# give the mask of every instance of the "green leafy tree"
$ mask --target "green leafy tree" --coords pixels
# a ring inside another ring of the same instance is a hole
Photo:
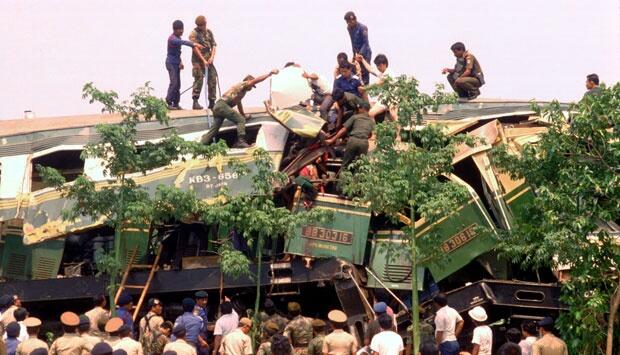
[[[366,203],[373,212],[383,214],[396,221],[408,218],[409,222],[402,229],[408,243],[408,254],[413,269],[411,281],[414,354],[419,349],[419,324],[417,278],[417,268],[421,260],[429,261],[439,257],[438,246],[431,233],[421,237],[416,235],[414,222],[419,216],[432,224],[450,213],[467,200],[467,191],[461,186],[441,177],[452,173],[452,160],[459,145],[469,141],[465,136],[448,136],[443,133],[442,127],[435,125],[427,125],[420,127],[423,113],[430,108],[436,110],[440,104],[454,102],[455,97],[441,92],[442,87],[438,86],[436,92],[431,96],[418,91],[418,80],[403,76],[395,79],[388,79],[380,86],[373,89],[387,105],[398,107],[398,122],[388,122],[377,125],[376,134],[376,147],[373,151],[357,160],[342,176],[344,192],[362,203]],[[396,141],[399,127],[403,142]]]
[[[139,147],[137,136],[137,126],[140,121],[156,121],[163,125],[169,125],[167,105],[164,101],[151,95],[152,90],[148,83],[132,94],[128,101],[120,101],[117,92],[99,90],[90,82],[83,87],[83,98],[92,103],[100,103],[103,107],[101,112],[120,115],[121,121],[117,124],[102,124],[95,127],[100,138],[97,142],[86,145],[82,153],[82,159],[92,158],[101,159],[104,174],[109,177],[107,184],[99,188],[89,176],[82,174],[71,184],[67,184],[63,176],[54,168],[37,166],[46,183],[63,192],[63,196],[74,201],[73,207],[63,211],[63,220],[75,220],[83,216],[88,216],[94,221],[104,218],[106,224],[114,228],[117,240],[122,231],[129,226],[146,226],[171,219],[182,220],[198,212],[199,202],[192,191],[184,191],[175,187],[160,185],[152,196],[147,190],[136,183],[133,176],[140,173],[144,174],[149,170],[170,164],[185,155],[198,156],[208,159],[216,155],[225,153],[225,145],[217,144],[206,146],[196,142],[188,142],[172,132],[156,143],[147,142]],[[100,258],[100,272],[106,274],[109,280],[109,294],[113,309],[114,296],[118,275],[120,271],[119,252],[120,243],[116,241],[114,254]]]
[[[619,334],[614,328],[620,303],[620,243],[618,235],[613,236],[605,225],[609,221],[619,221],[620,213],[620,83],[596,96],[587,96],[577,104],[572,104],[567,110],[555,102],[543,108],[535,107],[541,116],[549,121],[549,129],[536,144],[526,146],[519,155],[510,154],[504,146],[492,152],[500,167],[514,178],[525,178],[535,191],[535,197],[517,226],[501,243],[502,249],[516,262],[522,262],[525,267],[549,266],[555,268],[562,266],[570,268],[570,278],[563,283],[562,300],[570,309],[559,316],[558,327],[573,354],[613,354],[614,336]]]

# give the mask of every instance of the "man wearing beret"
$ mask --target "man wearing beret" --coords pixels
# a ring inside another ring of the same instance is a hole
[[[145,349],[150,349],[159,334],[161,324],[163,324],[164,320],[161,315],[163,311],[163,307],[160,300],[156,298],[150,298],[147,303],[149,310],[145,316],[140,320],[139,327],[139,341]]]
[[[291,321],[287,324],[283,334],[289,338],[294,349],[294,354],[305,354],[308,346],[313,334],[312,327],[312,319],[302,316],[300,304],[296,302],[288,302],[288,311],[291,317]]]
[[[325,330],[326,324],[323,320],[319,319],[313,319],[312,323],[314,338],[310,342],[308,346],[307,355],[322,355],[322,351],[325,334]]]
[[[186,298],[182,300],[182,305],[184,313],[175,320],[174,327],[180,326],[184,326],[186,331],[185,340],[196,349],[201,348],[206,348],[208,345],[205,339],[200,335],[203,327],[203,322],[201,318],[193,314],[193,311],[196,304],[194,300],[190,298]]]
[[[86,341],[77,334],[76,329],[80,322],[79,316],[72,312],[64,312],[60,318],[64,334],[55,340],[50,348],[49,355],[81,355],[83,352],[88,354],[89,350],[87,347]]]
[[[272,353],[271,349],[272,337],[280,331],[278,324],[272,321],[268,321],[264,322],[262,326],[261,343],[257,351],[257,355],[271,355]]]
[[[213,109],[216,97],[216,72],[213,63],[216,52],[217,45],[211,30],[207,28],[207,22],[205,16],[200,15],[195,19],[196,28],[189,34],[189,40],[195,44],[199,44],[204,48],[200,49],[196,46],[192,53],[192,73],[194,80],[192,93],[193,105],[193,110],[200,110],[204,108],[200,105],[198,101],[201,93],[206,70],[208,79],[207,83],[208,91],[209,109]]]
[[[28,355],[34,350],[40,348],[44,348],[47,350],[49,350],[48,344],[38,338],[39,329],[42,323],[40,319],[33,317],[29,317],[24,320],[24,324],[26,328],[28,335],[28,339],[18,345],[16,353],[18,355]]]
[[[164,355],[168,352],[174,352],[178,355],[197,355],[195,347],[189,344],[186,340],[186,328],[181,325],[177,325],[172,329],[172,334],[176,340],[167,344],[164,348]]]
[[[113,350],[121,350],[125,351],[129,355],[143,355],[143,350],[141,344],[137,341],[133,340],[131,337],[131,330],[128,325],[124,324],[119,330],[120,341],[114,346],[113,345]]]
[[[375,335],[382,331],[378,321],[379,316],[386,313],[387,309],[387,304],[384,302],[378,302],[373,305],[373,310],[375,314],[375,318],[368,323],[366,330],[364,333],[364,345],[369,346],[372,339]]]
[[[234,331],[226,335],[223,339],[219,351],[221,355],[253,355],[252,340],[248,335],[252,328],[252,320],[245,317],[239,320],[238,328]]]
[[[112,348],[120,341],[119,332],[124,323],[122,319],[118,317],[113,317],[108,320],[105,326],[105,330],[108,334],[108,337],[106,341]]]
[[[345,313],[339,310],[333,310],[328,313],[328,318],[334,330],[325,337],[323,344],[323,354],[332,355],[354,355],[357,351],[358,345],[354,336],[344,331],[344,329],[347,323],[347,317]]]
[[[532,355],[568,355],[568,351],[565,342],[553,334],[554,326],[554,320],[550,317],[545,317],[538,323],[540,330],[540,339],[535,342],[532,347]]]
[[[132,298],[129,294],[123,293],[119,298],[117,304],[117,316],[123,320],[124,324],[128,326],[133,333],[133,315],[130,313],[133,308],[133,302]]]
[[[193,314],[201,318],[203,322],[203,325],[201,331],[201,335],[202,339],[207,339],[208,325],[208,314],[207,310],[208,298],[208,293],[204,291],[197,291],[194,295],[196,304],[193,311]],[[209,349],[206,347],[201,347],[197,352],[204,354],[209,354]]]

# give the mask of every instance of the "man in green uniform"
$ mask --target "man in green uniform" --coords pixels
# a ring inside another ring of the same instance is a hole
[[[281,330],[276,322],[268,321],[262,326],[261,343],[257,351],[256,355],[272,355],[271,347],[272,341],[272,337],[276,334],[278,334]]]
[[[599,86],[599,78],[597,74],[590,74],[586,76],[586,81],[585,85],[588,91],[584,94],[584,98],[587,96],[597,96],[601,94],[601,89]]]
[[[485,84],[484,77],[480,64],[474,55],[468,51],[466,51],[465,45],[460,42],[456,42],[451,47],[452,52],[457,59],[457,62],[454,69],[446,68],[442,69],[442,74],[448,74],[447,78],[454,91],[458,94],[460,98],[471,100],[480,95],[480,87]]]
[[[312,318],[307,318],[301,315],[301,308],[298,302],[288,302],[288,311],[291,317],[291,321],[287,325],[284,330],[284,335],[289,338],[294,349],[294,355],[305,355],[307,351],[308,346],[313,334],[312,327]]]
[[[264,303],[264,310],[260,313],[261,319],[261,328],[264,332],[265,324],[270,321],[275,323],[279,328],[278,332],[282,332],[289,321],[284,317],[279,314],[277,309],[275,305],[271,299],[266,299]]]
[[[338,139],[348,133],[348,138],[342,165],[343,168],[347,166],[359,156],[368,152],[369,145],[368,141],[371,136],[375,126],[375,122],[370,117],[368,113],[369,105],[367,102],[362,102],[359,106],[356,114],[354,115],[346,121],[341,129],[332,137],[324,141],[328,145],[333,145],[336,141]]]
[[[344,121],[345,121],[355,113],[360,105],[366,101],[360,97],[348,92],[345,92],[341,89],[335,88],[332,93],[332,98],[336,104],[337,114],[336,125],[336,129],[339,129]]]
[[[255,78],[250,75],[246,76],[242,82],[235,85],[227,91],[224,94],[216,103],[213,109],[214,124],[207,133],[203,136],[201,140],[203,144],[207,144],[211,143],[221,127],[225,119],[227,119],[237,124],[237,141],[234,145],[235,148],[246,148],[250,146],[245,139],[245,123],[246,119],[242,104],[242,100],[246,93],[250,91],[257,84],[267,79],[272,75],[278,74],[278,69],[274,69],[269,73]],[[236,105],[238,109],[238,113],[233,109]]]
[[[194,111],[204,109],[198,102],[202,88],[206,70],[208,81],[207,80],[208,91],[209,109],[213,109],[216,97],[216,86],[217,76],[213,63],[216,52],[216,43],[212,31],[206,27],[207,24],[205,16],[200,15],[195,19],[196,28],[190,33],[189,40],[194,43],[201,44],[202,50],[195,46],[192,55],[192,75],[194,79],[192,94],[193,106]]]
[[[310,342],[308,346],[307,355],[322,355],[323,342],[325,337],[325,330],[326,324],[323,320],[319,319],[314,319],[312,322],[314,337]]]

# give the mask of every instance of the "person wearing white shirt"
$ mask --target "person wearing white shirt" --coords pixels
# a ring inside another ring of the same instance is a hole
[[[392,330],[393,328],[393,322],[392,317],[385,313],[378,316],[378,321],[382,331],[373,336],[371,340],[370,347],[373,355],[402,355],[404,350],[403,340],[401,336]]]
[[[520,347],[523,355],[532,355],[532,347],[534,343],[538,340],[537,335],[537,330],[536,323],[532,321],[526,321],[522,326],[522,334],[524,339],[519,342]]]
[[[485,309],[480,306],[476,306],[468,312],[469,315],[477,326],[474,328],[472,342],[473,346],[471,355],[492,355],[492,349],[493,337],[492,330],[486,323],[488,317]]]
[[[214,331],[214,338],[213,355],[216,355],[220,347],[223,338],[229,333],[237,329],[239,322],[239,317],[230,301],[226,300],[226,301],[220,304],[220,310],[221,314],[220,318],[216,321]]]
[[[24,320],[28,317],[28,313],[26,309],[21,307],[19,308],[18,308],[14,311],[14,315],[15,321],[19,324],[20,328],[19,336],[16,338],[21,342],[23,342],[29,338],[29,337]],[[6,332],[3,336],[3,340],[7,340],[7,335]]]
[[[464,322],[462,318],[456,310],[448,306],[447,301],[447,296],[444,294],[438,294],[433,300],[436,308],[435,323],[436,327],[435,334],[435,338],[442,355],[457,355],[460,349],[457,339],[463,328]]]
[[[371,74],[377,78],[375,85],[381,85],[388,76],[392,76],[391,70],[388,68],[389,64],[388,58],[383,54],[378,54],[373,61],[375,65],[374,69],[361,55],[356,55],[356,60],[362,64],[367,70]],[[369,112],[370,117],[374,119],[377,116],[388,111],[388,107],[377,99],[373,106],[371,108]],[[398,108],[393,106],[389,108],[389,112],[392,120],[395,121],[398,119]]]

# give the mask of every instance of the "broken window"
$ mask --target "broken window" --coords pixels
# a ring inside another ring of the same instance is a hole
[[[58,170],[67,182],[73,181],[84,172],[84,161],[80,158],[81,150],[65,150],[51,153],[32,159],[32,168],[31,191],[35,191],[50,187],[44,182],[42,177],[37,168],[37,165],[54,168]]]

